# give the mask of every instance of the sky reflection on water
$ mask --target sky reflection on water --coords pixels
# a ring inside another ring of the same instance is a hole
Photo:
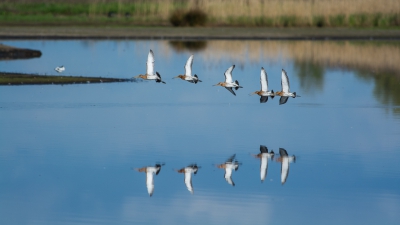
[[[251,57],[254,42],[241,43],[242,52],[224,52],[225,46],[232,46],[232,42],[209,42],[196,50],[193,68],[203,82],[195,85],[170,78],[183,72],[183,67],[190,53],[184,49],[176,52],[176,45],[165,41],[8,41],[3,44],[42,50],[42,58],[28,60],[0,61],[1,71],[17,72],[52,73],[55,66],[65,64],[65,75],[97,76],[129,78],[144,72],[148,49],[154,49],[157,69],[168,84],[158,84],[154,82],[71,85],[0,86],[0,224],[184,224],[230,223],[238,224],[398,224],[400,220],[400,167],[398,163],[400,144],[400,122],[397,110],[400,106],[394,96],[377,91],[382,76],[363,74],[351,67],[339,68],[307,61],[299,62],[287,56],[285,48],[297,48],[296,43],[259,42],[266,48],[276,51],[276,55],[259,51],[259,58]],[[284,67],[290,78],[292,88],[303,97],[289,100],[285,105],[279,105],[279,97],[260,105],[258,97],[247,95],[259,89],[260,70],[262,66],[267,69],[270,87],[280,90],[280,71]],[[296,162],[290,163],[290,171],[285,184],[281,185],[281,162],[269,161],[265,182],[260,182],[260,160],[252,156],[259,153],[260,145],[265,145],[278,155],[280,147],[286,149],[289,155],[296,155]],[[222,88],[210,86],[223,79],[223,72],[233,64],[237,65],[234,76],[244,88],[239,90],[236,97]],[[149,198],[146,186],[146,176],[131,169],[162,163],[166,162],[154,181],[154,195]],[[241,167],[233,173],[234,188],[224,179],[224,172],[216,167],[234,153]],[[196,162],[201,168],[192,181],[194,189],[193,196],[186,188],[182,174],[173,171]],[[400,88],[394,81],[387,85],[396,91]],[[376,93],[386,96],[393,100],[381,100]],[[386,79],[397,79],[394,73]]]

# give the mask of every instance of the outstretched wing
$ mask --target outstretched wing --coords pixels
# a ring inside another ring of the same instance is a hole
[[[185,76],[191,76],[192,72],[193,56],[192,54],[188,59],[185,66]]]
[[[233,81],[232,76],[232,72],[235,67],[235,65],[232,65],[232,66],[228,68],[224,74],[225,76],[225,82],[228,83],[232,83]]]
[[[192,178],[191,172],[193,171],[188,170],[190,171],[185,171],[185,175],[183,176],[185,176],[184,181],[188,190],[189,190],[189,192],[193,194]]]
[[[225,161],[227,162],[233,162],[233,161],[235,158],[236,154],[234,154]]]
[[[260,145],[260,152],[263,153],[268,153],[268,148],[264,145]]]
[[[279,101],[279,105],[285,104],[288,100],[289,97],[285,96],[281,96]]]
[[[154,75],[154,64],[155,60],[154,59],[154,55],[152,50],[150,50],[148,55],[147,64],[147,69],[146,74],[149,75]]]
[[[154,191],[154,174],[153,176],[154,171],[147,171],[146,174],[146,184],[148,191],[149,196],[151,197]]]
[[[281,157],[288,157],[288,155],[287,151],[283,148],[279,148],[279,153]]]
[[[268,96],[261,96],[260,99],[260,103],[266,103],[268,100]]]
[[[269,91],[268,90],[268,79],[267,74],[263,67],[261,69],[260,81],[261,85],[261,90],[265,92]]]
[[[235,186],[235,185],[231,177],[232,173],[232,168],[230,167],[226,167],[225,170],[225,174],[224,176],[226,180],[230,185]]]
[[[283,185],[286,181],[288,176],[289,170],[289,161],[288,157],[284,157],[282,158],[281,173],[281,184]]]
[[[282,70],[281,82],[282,90],[283,92],[288,93],[290,92],[289,87],[290,83],[289,85],[289,79],[285,70],[283,68]]]
[[[236,96],[235,92],[233,91],[232,87],[225,87],[226,89],[234,95]]]

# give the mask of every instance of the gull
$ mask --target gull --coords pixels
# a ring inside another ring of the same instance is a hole
[[[274,151],[268,152],[268,148],[266,146],[262,145],[260,145],[260,153],[256,155],[253,156],[260,159],[260,173],[261,181],[262,183],[265,179],[267,174],[268,164],[268,159],[269,159],[273,160],[274,156]]]
[[[275,95],[277,95],[281,96],[279,105],[287,103],[288,97],[294,97],[292,98],[298,97],[302,97],[298,95],[296,95],[296,92],[291,93],[290,90],[290,88],[289,79],[285,70],[283,69],[282,68],[281,82],[282,90],[275,93]]]
[[[228,68],[224,74],[225,76],[225,82],[219,82],[219,83],[212,86],[220,86],[224,87],[234,95],[236,96],[236,95],[232,88],[236,88],[234,89],[237,90],[244,87],[240,86],[238,81],[236,79],[234,83],[232,77],[232,72],[235,67],[235,65],[232,65],[232,66]]]
[[[160,82],[165,84],[165,82],[161,80],[161,75],[157,72],[154,73],[154,64],[155,60],[154,59],[154,55],[152,50],[150,50],[148,56],[147,63],[147,67],[146,74],[141,74],[133,78],[141,78],[147,80],[154,80],[158,83],[160,83]]]
[[[283,148],[279,148],[279,151],[280,157],[275,161],[280,162],[281,162],[281,181],[282,185],[285,184],[286,181],[289,173],[289,165],[291,162],[295,162],[296,158],[294,155],[289,157],[287,151]]]
[[[239,167],[239,163],[238,161],[234,161],[235,155],[235,154],[228,159],[227,160],[225,163],[217,165],[218,168],[225,169],[225,172],[224,177],[229,184],[233,186],[235,186],[235,184],[232,179],[231,176],[232,176],[232,172],[233,170],[237,171]]]
[[[145,172],[146,174],[146,184],[149,196],[151,197],[153,195],[154,189],[154,174],[157,175],[158,175],[161,169],[162,164],[156,164],[155,166],[151,166],[139,168],[134,169],[137,170],[139,172]]]
[[[260,99],[260,103],[266,103],[268,100],[268,96],[271,96],[272,100],[273,99],[275,95],[273,90],[269,91],[268,90],[268,79],[267,74],[263,67],[261,69],[260,80],[261,86],[261,90],[255,92],[249,95],[251,95],[257,94],[257,95],[261,96]]]
[[[195,73],[194,76],[191,75],[192,73],[193,55],[191,55],[188,59],[184,67],[185,69],[185,75],[179,75],[173,78],[179,78],[183,80],[187,81],[191,83],[195,83],[202,82]]]
[[[65,72],[65,67],[63,66],[58,66],[60,67],[56,67],[55,70],[56,71],[59,73],[63,72],[64,70]]]
[[[191,194],[193,194],[192,177],[192,173],[196,175],[199,168],[196,164],[192,164],[179,170],[176,171],[179,173],[184,173],[184,181],[188,190]]]

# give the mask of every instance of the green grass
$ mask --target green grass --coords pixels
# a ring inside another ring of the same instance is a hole
[[[400,13],[389,14],[373,13],[362,13],[346,15],[342,14],[328,16],[318,15],[311,16],[311,19],[292,15],[281,15],[273,17],[263,16],[239,16],[231,15],[225,18],[212,17],[206,13],[202,16],[200,22],[192,22],[198,20],[199,16],[183,15],[181,19],[178,15],[174,15],[174,12],[183,12],[188,14],[189,10],[186,1],[177,1],[172,3],[168,16],[165,15],[166,11],[161,12],[162,7],[166,7],[160,2],[148,2],[144,1],[124,2],[92,1],[94,2],[74,3],[63,2],[57,3],[52,2],[42,3],[25,3],[21,2],[15,3],[0,3],[0,25],[9,24],[51,24],[55,25],[60,24],[69,24],[73,25],[86,24],[112,24],[135,25],[160,25],[162,26],[174,24],[179,26],[186,25],[190,25],[194,26],[199,25],[217,26],[221,25],[236,26],[289,27],[396,27],[400,27]],[[179,22],[179,20],[186,20],[186,22]]]

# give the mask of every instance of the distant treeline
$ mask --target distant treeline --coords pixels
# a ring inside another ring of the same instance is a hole
[[[15,23],[23,23],[56,24],[61,23],[78,24],[105,23],[141,25],[209,26],[218,26],[222,25],[235,26],[295,27],[307,27],[311,26],[324,27],[400,27],[400,0],[394,0],[262,0],[61,0],[3,0],[0,4],[0,24]]]

